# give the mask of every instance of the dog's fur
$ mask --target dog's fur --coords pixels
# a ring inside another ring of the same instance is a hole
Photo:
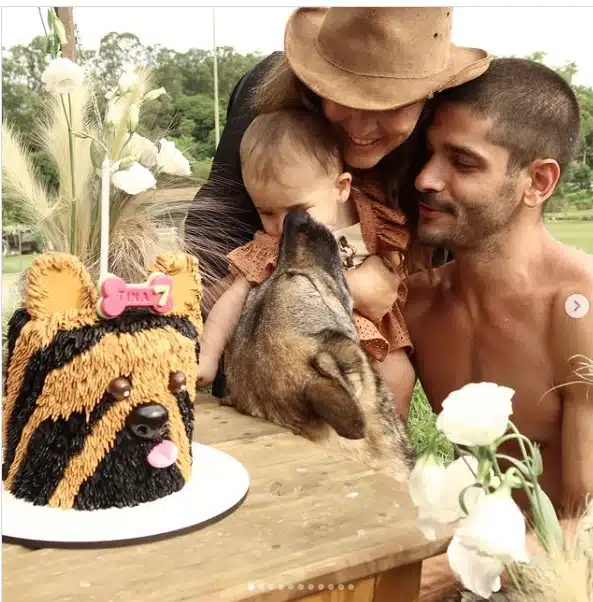
[[[373,363],[360,346],[358,333],[352,318],[352,299],[342,272],[337,243],[329,230],[302,211],[290,213],[285,220],[277,266],[272,276],[250,292],[226,357],[229,397],[224,401],[244,413],[263,418],[288,428],[297,434],[337,450],[397,479],[406,479],[415,458],[406,431],[396,413],[394,396],[381,378]]]

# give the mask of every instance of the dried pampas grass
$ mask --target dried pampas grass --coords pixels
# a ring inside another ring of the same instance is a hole
[[[68,131],[65,110],[71,115],[72,129],[95,137],[106,143],[111,157],[124,156],[128,133],[125,118],[106,134],[98,115],[91,81],[87,78],[81,88],[72,92],[66,107],[60,97],[48,96],[44,108],[33,127],[35,138],[57,169],[59,176],[59,190],[52,193],[40,176],[21,136],[9,123],[2,122],[2,162],[4,203],[9,202],[18,208],[20,223],[37,228],[49,250],[71,253],[70,232],[72,200],[76,207],[76,252],[96,281],[99,276],[100,242],[100,201],[101,181],[97,171],[97,161],[93,162],[91,155],[92,139],[73,136],[74,176],[74,192],[73,196]],[[109,267],[111,272],[130,282],[142,281],[147,277],[149,267],[156,256],[164,252],[185,250],[182,236],[183,221],[192,200],[160,202],[158,191],[179,186],[179,179],[167,175],[157,178],[157,189],[133,197],[112,186],[110,197],[110,230]],[[149,71],[139,70],[137,74],[136,92],[122,102],[139,104],[142,113],[142,95],[152,84]],[[165,231],[177,233],[173,236],[160,236]]]

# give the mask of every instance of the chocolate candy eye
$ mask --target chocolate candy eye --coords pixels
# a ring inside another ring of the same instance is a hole
[[[107,389],[110,394],[117,400],[122,400],[126,398],[130,395],[132,387],[131,383],[127,378],[123,377],[119,377],[113,380],[112,380]]]
[[[169,388],[173,393],[177,393],[186,390],[186,379],[185,375],[181,372],[175,372],[171,374],[169,380]]]

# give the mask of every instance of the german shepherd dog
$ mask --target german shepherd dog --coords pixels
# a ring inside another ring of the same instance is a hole
[[[250,291],[226,357],[228,396],[223,403],[234,406],[240,412],[262,418],[286,427],[295,433],[347,455],[399,480],[406,479],[414,460],[414,454],[405,427],[396,413],[394,397],[360,344],[357,330],[352,317],[353,303],[342,270],[337,242],[329,230],[302,211],[294,211],[285,218],[277,266],[270,278]]]
[[[128,309],[116,319],[101,319],[96,309],[99,292],[79,258],[59,253],[45,253],[36,259],[29,270],[27,290],[23,306],[11,317],[8,336],[8,366],[3,409],[3,486],[15,496],[37,505],[80,510],[133,506],[163,497],[181,489],[191,477],[191,447],[194,419],[193,401],[196,389],[199,334],[202,326],[200,307],[201,286],[197,260],[184,254],[159,256],[153,270],[171,276],[173,307],[167,314],[158,314],[146,309]]]

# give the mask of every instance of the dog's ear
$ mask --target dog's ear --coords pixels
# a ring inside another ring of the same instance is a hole
[[[34,259],[27,273],[27,284],[24,299],[24,305],[33,320],[44,320],[50,318],[53,314],[71,311],[78,312],[89,310],[95,310],[98,294],[90,276],[85,267],[78,257],[63,253],[46,252]]]
[[[196,257],[183,253],[166,253],[157,257],[151,271],[167,274],[172,280],[172,291],[173,307],[169,314],[187,317],[192,321],[200,335],[203,328],[203,324],[201,311],[202,289],[201,279],[198,261]]]
[[[306,388],[305,397],[312,410],[341,436],[348,439],[363,439],[365,434],[365,421],[357,399],[357,392],[350,381],[345,378],[335,357],[329,351],[323,351],[315,355],[311,363],[314,373],[311,381]]]

